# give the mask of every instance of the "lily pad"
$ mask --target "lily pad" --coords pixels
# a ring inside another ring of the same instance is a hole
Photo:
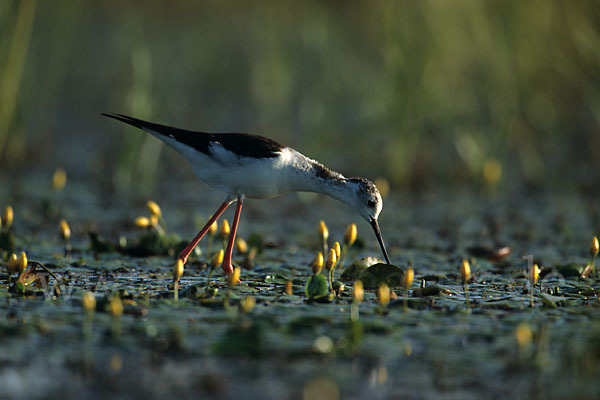
[[[185,248],[186,242],[182,241],[178,235],[172,234],[162,234],[153,231],[141,236],[137,244],[127,248],[125,252],[132,255],[137,256],[162,255],[172,255],[178,253],[176,252]]]
[[[568,263],[570,264],[560,265],[555,268],[555,271],[562,275],[564,278],[575,277],[579,277],[583,270],[583,266],[575,263]],[[545,276],[553,271],[552,269],[545,269],[540,273],[541,277]]]
[[[401,268],[395,265],[382,263],[377,263],[368,268],[360,274],[359,278],[363,283],[365,289],[376,289],[380,284],[385,283],[391,288],[397,287],[402,285],[404,272]]]
[[[375,257],[363,257],[355,261],[346,268],[341,275],[340,279],[343,281],[353,281],[357,280],[364,271],[371,266],[378,263],[382,261]]]
[[[305,288],[306,296],[310,299],[316,300],[327,296],[329,290],[328,285],[327,279],[320,273],[314,275],[309,278],[306,284]]]

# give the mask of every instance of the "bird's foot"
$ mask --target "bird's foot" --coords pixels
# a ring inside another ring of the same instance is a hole
[[[226,262],[224,261],[222,265],[223,270],[225,274],[228,278],[229,280],[229,277],[236,274],[236,270],[234,270],[233,264],[230,262]],[[239,266],[237,272],[238,275],[235,284],[238,284],[242,282],[239,278]]]
[[[230,263],[226,264],[225,261],[222,265],[222,268],[226,276],[227,275],[234,273],[233,265]]]

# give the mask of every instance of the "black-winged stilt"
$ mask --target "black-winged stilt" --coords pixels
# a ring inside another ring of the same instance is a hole
[[[288,192],[301,191],[320,193],[341,201],[357,211],[372,226],[386,261],[390,262],[378,224],[378,218],[383,206],[382,198],[376,186],[369,180],[362,178],[347,178],[294,150],[262,136],[238,133],[208,133],[191,131],[149,122],[120,114],[102,114],[146,131],[181,153],[191,164],[197,177],[207,185],[226,192],[225,200],[200,231],[178,257],[185,263],[190,253],[213,224],[231,203],[237,201],[234,217],[222,267],[227,274],[233,271],[231,261],[232,251],[243,202],[246,197],[262,199],[275,197]]]

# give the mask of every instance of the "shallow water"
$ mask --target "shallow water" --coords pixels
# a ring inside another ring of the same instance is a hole
[[[396,298],[386,308],[378,304],[374,290],[366,292],[357,322],[350,321],[351,281],[339,297],[328,303],[307,302],[303,287],[311,273],[309,264],[320,247],[316,225],[321,218],[329,224],[330,240],[341,240],[347,223],[358,222],[359,240],[350,252],[347,263],[364,256],[381,256],[371,229],[349,210],[328,199],[293,195],[267,201],[247,202],[238,234],[243,238],[260,237],[264,245],[251,270],[242,270],[242,283],[230,290],[220,269],[208,281],[205,254],[190,261],[181,280],[178,301],[173,300],[171,273],[174,256],[134,257],[114,251],[93,254],[86,233],[93,230],[115,245],[123,235],[131,245],[144,231],[131,223],[136,216],[146,214],[145,197],[101,194],[99,189],[81,182],[70,182],[62,192],[52,192],[41,176],[22,176],[0,192],[1,205],[12,203],[16,215],[12,231],[17,239],[17,250],[26,250],[30,260],[44,264],[60,281],[62,293],[58,296],[45,286],[29,288],[24,295],[10,292],[5,268],[0,276],[0,346],[0,386],[9,398],[139,396],[151,398],[216,396],[224,398],[252,397],[287,398],[321,396],[336,397],[480,398],[484,395],[515,398],[593,397],[598,391],[600,368],[599,280],[574,276],[589,260],[588,245],[600,220],[594,201],[579,197],[544,195],[487,196],[474,193],[431,193],[419,196],[387,197],[380,223],[394,263],[405,269],[411,262],[416,276],[407,298],[408,311],[404,312],[404,290],[396,287]],[[189,238],[221,199],[218,194],[188,182],[176,195],[167,182],[157,193],[167,194],[154,199],[161,205],[168,231]],[[58,231],[59,217],[67,218],[73,230],[71,257],[65,257]],[[534,290],[534,307],[530,307],[530,286],[527,279],[528,255],[543,268],[542,277]],[[469,284],[470,312],[465,303],[465,289],[460,281],[459,266],[463,258],[469,259],[474,277]],[[82,312],[81,295],[86,290],[94,292],[98,305],[93,317]],[[117,294],[123,299],[125,314],[119,318],[108,313],[108,298]],[[508,245],[512,252],[501,260],[491,261],[486,253]],[[254,308],[244,315],[238,305],[247,295],[257,299]],[[532,338],[519,345],[515,333],[519,325],[529,328]],[[203,296],[206,285],[219,289],[214,297]],[[284,284],[291,279],[293,295],[284,294]],[[431,295],[416,297],[422,285]],[[242,262],[245,256],[236,253],[234,262]],[[222,245],[215,237],[213,251]],[[199,246],[206,253],[206,238]]]

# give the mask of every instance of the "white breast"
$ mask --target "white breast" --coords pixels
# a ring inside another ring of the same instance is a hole
[[[266,158],[239,157],[223,148],[220,144],[212,144],[211,149],[211,157],[197,152],[191,157],[182,152],[190,162],[197,177],[209,186],[223,191],[233,196],[243,195],[249,198],[271,198],[290,191],[288,183],[290,180],[289,175],[294,172],[290,168],[294,150],[284,148],[278,157]]]

